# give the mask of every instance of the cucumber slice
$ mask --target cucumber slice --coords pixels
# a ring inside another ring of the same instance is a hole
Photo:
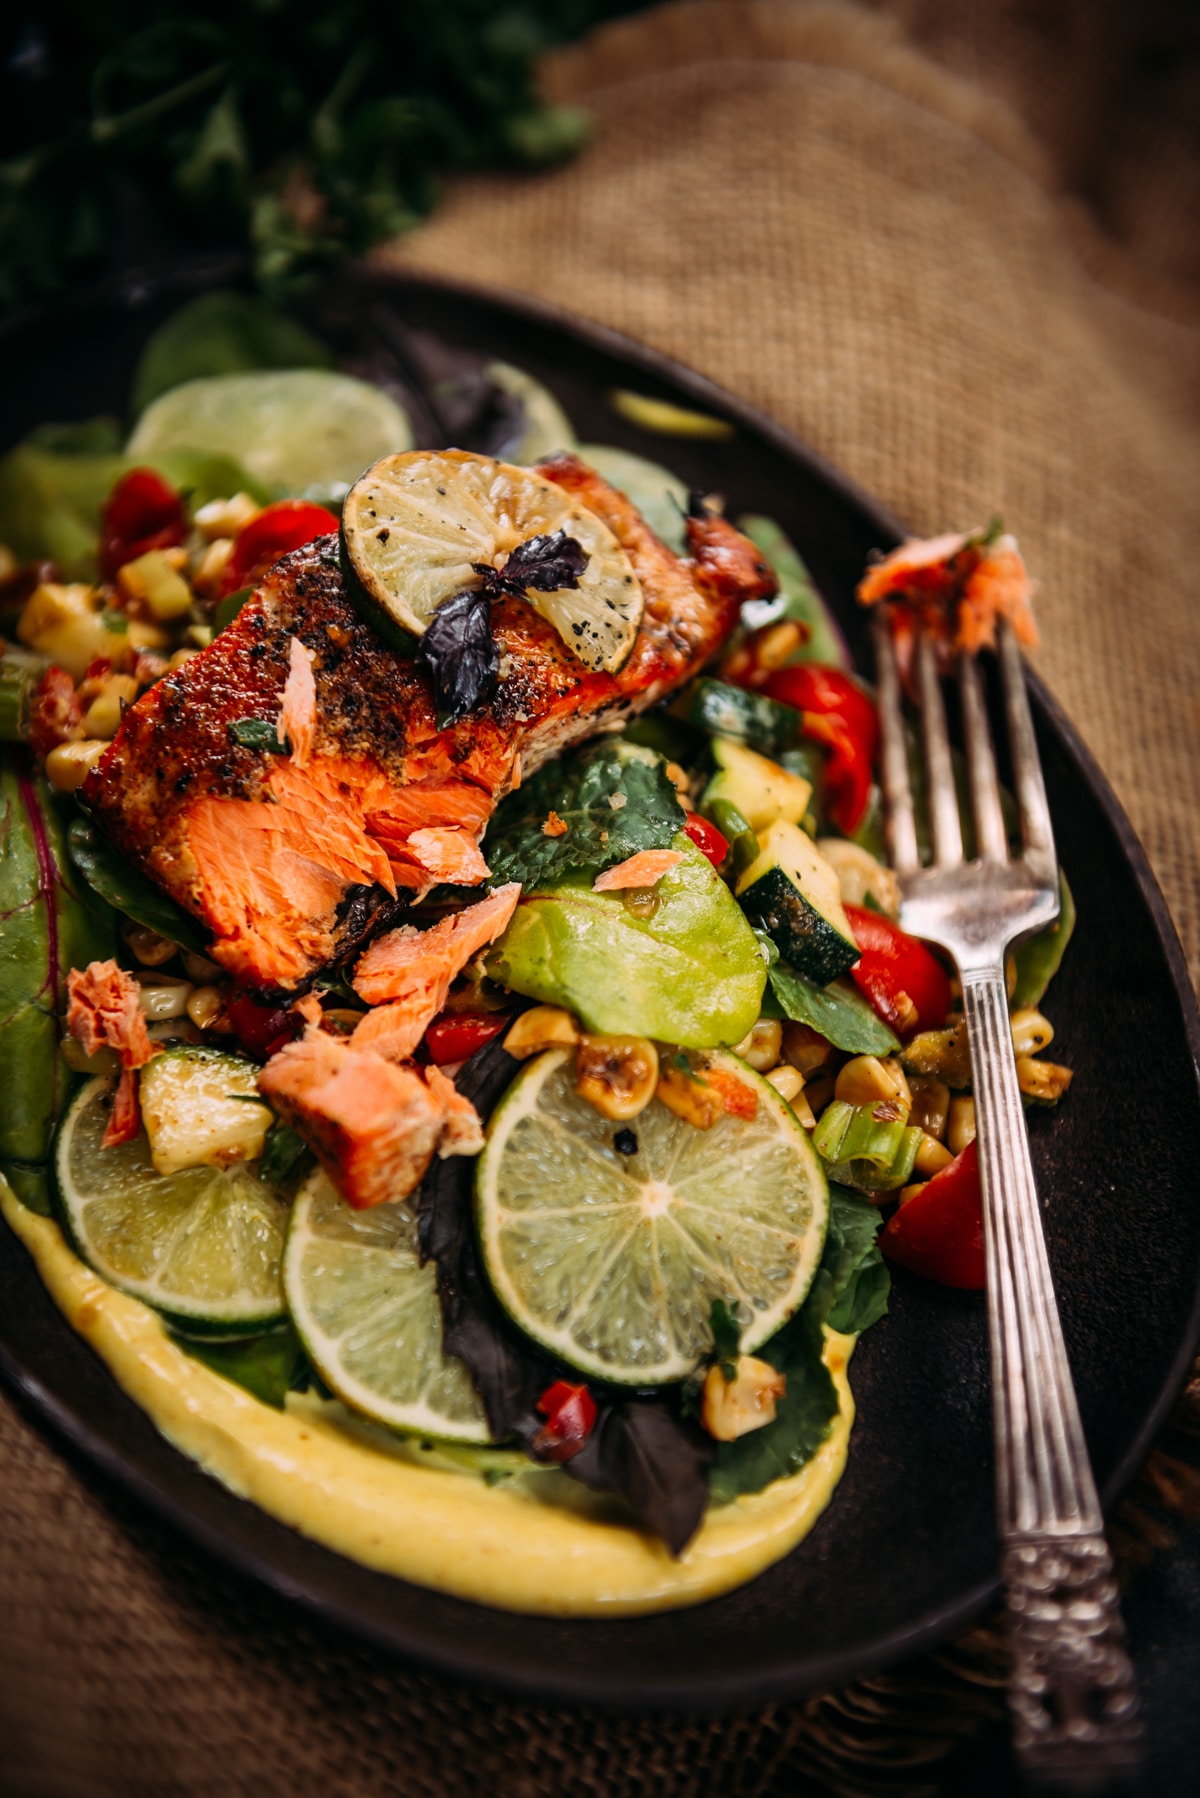
[[[128,442],[127,455],[140,460],[153,460],[166,451],[187,450],[232,456],[272,496],[305,495],[327,501],[340,499],[364,468],[388,453],[407,449],[414,439],[406,415],[389,395],[365,382],[322,368],[251,371],[196,379],[172,388],[148,405]]]
[[[402,1203],[387,1204],[354,1212],[340,1198],[323,1172],[317,1172],[304,1184],[297,1198],[287,1239],[283,1281],[293,1321],[313,1365],[327,1386],[348,1406],[390,1429],[464,1443],[487,1444],[490,1440],[486,1418],[464,1363],[443,1353],[441,1312],[433,1264],[421,1264],[415,1212]]]
[[[730,737],[767,756],[776,757],[796,743],[799,732],[799,715],[794,708],[779,703],[761,694],[705,677],[698,680],[693,691],[688,717],[690,723],[712,734]]]
[[[785,960],[821,987],[849,970],[860,954],[842,905],[838,876],[798,825],[780,819],[768,828],[759,855],[738,880],[736,893],[750,921],[768,932]]]
[[[722,1114],[709,1130],[697,1128],[654,1099],[632,1124],[637,1150],[628,1156],[614,1148],[615,1127],[575,1092],[574,1055],[553,1049],[525,1066],[493,1115],[476,1177],[477,1223],[488,1279],[518,1328],[553,1354],[587,1374],[622,1385],[651,1386],[682,1380],[712,1351],[712,1301],[720,1297],[740,1320],[742,1350],[752,1353],[784,1324],[807,1295],[821,1258],[828,1221],[829,1187],[807,1135],[775,1089],[729,1051],[689,1059],[700,1078],[710,1069],[748,1089],[755,1101],[753,1118]]]
[[[373,624],[381,614],[391,628],[422,636],[439,605],[480,583],[477,565],[500,567],[518,546],[536,537],[565,533],[582,547],[588,557],[575,588],[525,592],[524,599],[551,624],[588,669],[616,672],[632,650],[644,608],[642,589],[622,548],[608,526],[552,482],[515,465],[461,451],[421,452],[383,458],[356,482],[346,498],[342,520],[343,546],[359,590],[355,597]]]
[[[706,787],[699,807],[706,814],[711,804],[722,801],[732,804],[760,837],[778,818],[798,825],[808,812],[812,791],[812,783],[730,737],[716,737],[711,745],[717,771]]]
[[[187,1045],[165,1050],[148,1063],[140,1075],[139,1094],[143,1124],[149,1143],[155,1171],[166,1176],[196,1166],[226,1167],[237,1161],[251,1161],[261,1158],[266,1134],[274,1121],[273,1111],[257,1094],[258,1065],[246,1059],[211,1047]]]
[[[53,1160],[58,1212],[77,1252],[104,1280],[162,1312],[182,1331],[206,1335],[249,1335],[277,1323],[285,1314],[280,1274],[288,1207],[282,1193],[262,1179],[257,1165],[239,1162],[225,1169],[205,1164],[164,1176],[154,1169],[145,1133],[117,1148],[102,1147],[115,1084],[111,1077],[97,1077],[80,1089],[60,1127]]]

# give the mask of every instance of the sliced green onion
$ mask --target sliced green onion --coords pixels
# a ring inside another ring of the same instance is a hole
[[[892,1191],[906,1184],[912,1172],[923,1132],[885,1114],[892,1108],[883,1103],[854,1106],[844,1101],[834,1101],[823,1114],[813,1137],[813,1145],[826,1164],[830,1179],[867,1191]]]
[[[730,800],[716,799],[709,804],[706,814],[729,843],[733,872],[737,877],[759,856],[760,848],[757,836],[740,810]]]

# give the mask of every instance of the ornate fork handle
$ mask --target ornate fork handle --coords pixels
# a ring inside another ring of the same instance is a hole
[[[960,968],[973,1064],[986,1251],[997,1466],[997,1499],[1014,1664],[1010,1684],[1016,1752],[1026,1769],[1071,1781],[1134,1766],[1139,1738],[1136,1692],[1112,1570],[1053,1291],[1014,1060],[1003,967],[990,960]]]

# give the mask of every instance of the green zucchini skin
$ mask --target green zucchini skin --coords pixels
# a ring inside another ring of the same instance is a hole
[[[776,866],[769,869],[740,894],[742,906],[751,924],[767,931],[785,960],[815,983],[823,987],[844,973],[859,959],[860,950],[813,907],[781,868]]]
[[[769,757],[775,757],[796,743],[799,732],[799,715],[794,708],[783,705],[765,696],[706,677],[695,683],[687,721],[711,734],[730,737]]]

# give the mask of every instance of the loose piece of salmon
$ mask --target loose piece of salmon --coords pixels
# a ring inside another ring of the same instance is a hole
[[[432,1063],[423,1073],[429,1089],[444,1109],[445,1121],[437,1152],[440,1160],[454,1155],[471,1156],[479,1154],[485,1145],[481,1121],[472,1102],[457,1091],[452,1078],[439,1067]]]
[[[593,890],[597,892],[650,887],[684,859],[681,852],[670,850],[650,850],[637,853],[600,874],[594,881]]]
[[[280,713],[276,728],[276,737],[281,746],[289,747],[294,767],[303,771],[311,759],[317,728],[316,688],[312,670],[312,656],[296,636],[290,639],[289,670],[284,687]]]
[[[452,981],[482,949],[500,937],[512,918],[521,889],[520,883],[507,883],[485,899],[419,933],[403,926],[372,943],[359,961],[352,981],[357,994],[373,1007],[353,1032],[352,1044],[400,1062],[413,1054],[433,1019],[444,1008]]]
[[[472,1133],[462,1107],[473,1109],[445,1078],[434,1081],[412,1066],[399,1066],[315,1029],[273,1055],[259,1076],[259,1089],[282,1118],[308,1142],[342,1197],[356,1210],[405,1198],[415,1190],[439,1147],[447,1154],[476,1152],[475,1138],[483,1142],[477,1116]],[[470,1139],[471,1148],[458,1147]]]
[[[744,600],[773,593],[776,579],[754,545],[718,516],[688,519],[690,557],[679,558],[655,537],[631,503],[575,458],[564,456],[540,470],[601,516],[625,548],[645,596],[645,613],[629,659],[619,674],[590,673],[525,600],[505,597],[492,605],[502,676],[496,698],[464,719],[439,730],[429,680],[417,663],[385,646],[348,600],[332,535],[282,559],[213,645],[155,684],[125,714],[117,736],[84,785],[83,796],[114,845],[212,930],[214,958],[250,987],[294,989],[398,913],[404,894],[424,892],[449,864],[484,877],[470,856],[498,799],[550,756],[656,701],[690,677],[720,648]],[[288,729],[292,755],[271,754],[231,738],[231,726],[258,719],[274,734],[294,665],[298,730]],[[311,743],[302,725],[309,715],[292,641],[308,650],[317,714]]]
[[[1030,648],[1037,646],[1038,636],[1030,605],[1033,588],[1014,538],[1003,535],[991,542],[977,535],[949,534],[928,540],[909,540],[868,570],[857,590],[859,601],[868,606],[888,599],[910,609],[917,625],[925,625],[947,648],[971,654],[983,647],[994,648],[997,619],[1008,618],[1019,643]]]
[[[119,967],[115,960],[94,961],[82,970],[71,969],[67,978],[68,1003],[65,1027],[90,1056],[104,1046],[113,1049],[121,1059],[122,1071],[102,1144],[107,1149],[135,1139],[141,1127],[136,1071],[160,1050],[150,1039],[140,1003],[140,990],[132,975]]]

